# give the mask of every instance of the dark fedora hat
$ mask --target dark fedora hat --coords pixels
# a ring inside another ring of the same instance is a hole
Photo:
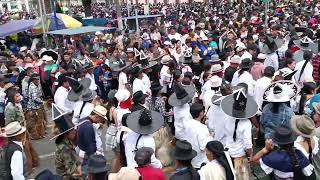
[[[131,73],[134,77],[135,76],[143,72],[143,69],[139,66],[141,65],[137,65],[133,67],[132,68],[130,71],[130,75]]]
[[[194,86],[192,85],[187,85],[177,84],[179,85],[175,86],[175,91],[169,98],[168,103],[172,106],[181,106],[187,103],[192,100],[193,96],[194,96],[196,91]]]
[[[272,139],[274,143],[278,144],[279,145],[284,145],[293,143],[296,139],[296,136],[294,135],[292,130],[288,127],[284,126],[279,126],[281,127],[278,127],[275,131]]]
[[[62,180],[62,177],[58,176],[59,175],[55,175],[48,169],[46,169],[42,171],[35,177],[35,180]]]
[[[162,87],[160,83],[158,82],[160,81],[153,81],[151,84],[151,88],[150,86],[151,91],[158,91],[162,89]]]
[[[75,79],[70,77],[66,77],[72,89],[69,91],[68,96],[67,95],[68,100],[73,101],[78,101],[80,96],[84,93],[86,92],[86,91],[89,87],[91,83],[91,80],[89,78],[85,78],[79,81]]]
[[[137,91],[133,94],[132,101],[135,103],[139,102],[143,100],[148,96],[145,94],[141,91]]]
[[[124,61],[120,59],[119,60],[113,61],[111,65],[110,63],[110,67],[112,71],[117,72],[121,71],[127,68],[131,65],[131,62]]]
[[[190,160],[194,158],[197,154],[197,152],[196,151],[192,149],[192,145],[187,141],[183,140],[184,141],[180,141],[180,140],[176,142],[176,146],[172,153],[172,156],[177,160]]]
[[[253,117],[258,111],[258,106],[253,97],[249,96],[245,93],[243,89],[239,89],[232,94],[227,96],[222,100],[220,105],[223,112],[229,116],[238,119],[245,119]]]
[[[133,112],[128,116],[127,121],[128,119],[127,124],[130,129],[136,133],[146,135],[154,133],[162,127],[164,123],[164,117],[158,112],[145,109],[143,110],[141,110]]]
[[[107,161],[105,157],[103,155],[99,154],[94,154],[90,156],[88,162],[88,172],[91,173],[95,174],[100,173],[107,172],[108,168],[107,167]]]

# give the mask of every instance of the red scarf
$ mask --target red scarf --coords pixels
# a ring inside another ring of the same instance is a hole
[[[130,96],[128,99],[124,101],[119,104],[119,107],[123,109],[130,109],[132,106],[132,101]]]

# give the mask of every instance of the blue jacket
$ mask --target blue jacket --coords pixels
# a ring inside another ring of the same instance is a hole
[[[78,128],[78,137],[77,139],[78,143],[78,147],[83,151],[89,156],[95,153],[97,149],[96,144],[95,133],[94,128],[91,121],[89,121],[91,120],[86,118],[81,121],[90,120],[81,124]]]

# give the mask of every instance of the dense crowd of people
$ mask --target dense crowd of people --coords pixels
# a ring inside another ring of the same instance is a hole
[[[211,4],[198,3],[171,5],[156,4],[149,9],[156,14],[162,12],[163,16],[143,21],[136,33],[124,34],[121,29],[113,33],[97,31],[93,34],[83,34],[68,36],[53,36],[47,45],[42,44],[41,37],[31,37],[25,32],[0,40],[0,124],[2,128],[0,138],[0,176],[15,180],[26,179],[33,169],[39,165],[38,154],[30,141],[48,137],[55,142],[55,175],[48,169],[37,175],[35,179],[59,178],[66,180],[80,179],[101,180],[142,179],[169,180],[246,180],[258,178],[253,166],[258,165],[266,175],[273,179],[303,180],[320,178],[320,163],[319,140],[320,135],[319,46],[320,41],[319,18],[320,2],[305,1],[299,2],[271,2],[266,15],[263,2],[247,1],[235,2],[224,1]],[[104,18],[113,13],[99,3],[92,13]],[[105,151],[113,152],[111,167],[107,166]],[[169,174],[163,169],[175,165],[175,171]],[[46,126],[50,123],[54,123],[53,133]],[[47,117],[46,110],[51,108],[51,117]]]

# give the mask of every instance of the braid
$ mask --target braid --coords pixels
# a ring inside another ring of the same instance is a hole
[[[228,161],[225,155],[226,154],[221,154],[216,152],[215,155],[216,155],[216,159],[223,168],[225,169],[226,173],[226,180],[233,180],[234,178],[231,168],[229,165]]]
[[[236,132],[238,124],[240,120],[241,119],[236,119],[235,124],[235,128],[233,134],[233,140],[235,143],[236,139]]]
[[[311,139],[309,138],[304,138],[307,140],[308,146],[309,157],[308,157],[311,165],[312,163],[312,152]]]
[[[292,161],[293,166],[294,180],[302,180],[304,176],[301,168],[298,161],[296,154],[296,149],[293,147],[292,147],[288,150],[286,150],[290,157],[290,158]]]

